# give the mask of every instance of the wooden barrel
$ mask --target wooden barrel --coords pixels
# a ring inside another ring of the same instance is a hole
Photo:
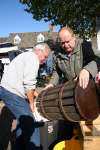
[[[99,114],[99,108],[97,100],[96,90],[94,81],[92,80],[90,80],[87,88],[86,89],[82,89],[77,82],[77,85],[75,82],[71,81],[65,83],[52,88],[50,88],[46,90],[41,92],[38,97],[37,102],[37,107],[39,112],[45,117],[50,120],[66,119],[70,121],[77,122],[81,120],[88,120],[90,121],[95,119]],[[95,111],[92,110],[96,109],[95,110]]]

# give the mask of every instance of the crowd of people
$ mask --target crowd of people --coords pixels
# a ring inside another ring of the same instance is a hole
[[[86,45],[88,44],[81,39],[77,38],[75,34],[71,28],[69,27],[62,27],[59,32],[58,35],[59,41],[59,45],[57,49],[52,52],[51,52],[50,48],[47,43],[43,42],[35,45],[32,52],[27,52],[20,54],[12,60],[7,70],[3,75],[1,82],[0,91],[0,99],[2,99],[5,104],[11,111],[14,115],[18,121],[16,136],[16,150],[22,150],[24,146],[24,150],[38,150],[42,149],[40,145],[40,138],[38,124],[35,120],[33,113],[35,110],[35,92],[37,81],[37,77],[45,76],[50,75],[50,78],[47,84],[44,88],[43,90],[46,90],[48,88],[53,87],[60,83],[61,82],[65,82],[71,80],[75,80],[73,81],[79,80],[79,84],[84,90],[88,85],[90,77],[91,78],[95,79],[97,72],[98,74],[100,63],[100,55],[98,51],[98,50],[93,48],[92,44],[89,43],[89,46]]]

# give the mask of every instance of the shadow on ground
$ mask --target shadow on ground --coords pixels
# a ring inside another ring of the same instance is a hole
[[[0,115],[0,150],[14,150],[14,144],[15,136],[15,132],[13,131],[16,125],[15,124],[14,119],[15,119],[13,115],[6,106],[4,106],[1,108]]]

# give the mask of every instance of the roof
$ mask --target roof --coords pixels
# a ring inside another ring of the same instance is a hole
[[[55,41],[56,41],[58,33],[56,32],[26,32],[24,33],[11,33],[9,36],[9,37],[8,41],[14,44],[14,38],[17,34],[21,39],[21,44],[20,42],[19,47],[24,48],[30,48],[34,46],[37,42],[37,36],[41,33],[43,36],[44,34],[45,40],[51,39]]]

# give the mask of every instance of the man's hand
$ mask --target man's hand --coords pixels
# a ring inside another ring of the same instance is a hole
[[[52,84],[48,84],[48,86],[47,84],[45,88],[43,88],[43,90],[47,90],[47,89],[55,86]]]
[[[38,95],[39,95],[37,91],[35,89],[34,94],[34,98],[37,99]]]
[[[83,89],[87,88],[89,80],[89,72],[87,70],[83,69],[80,71],[79,78],[79,83],[80,87],[84,88]]]

